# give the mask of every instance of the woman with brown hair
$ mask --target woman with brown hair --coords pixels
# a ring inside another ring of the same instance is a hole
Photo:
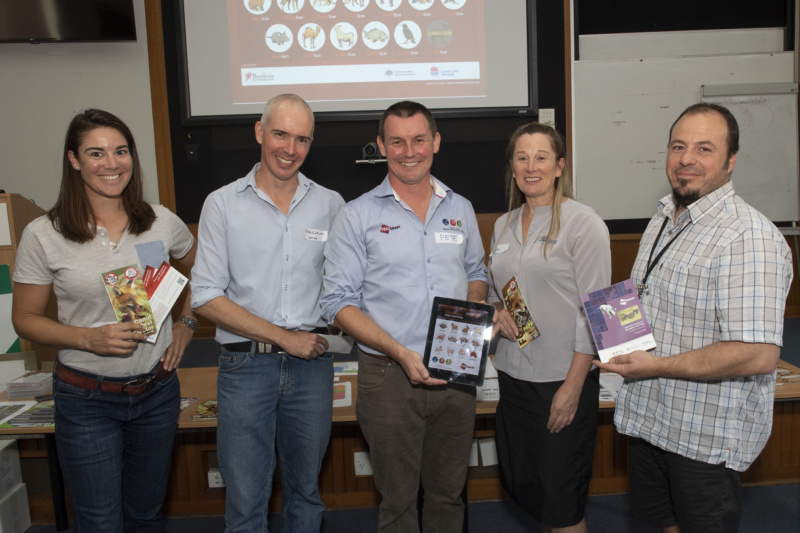
[[[17,333],[28,340],[60,348],[53,381],[57,448],[71,503],[76,532],[163,531],[163,518],[160,511],[164,499],[180,397],[176,369],[197,325],[187,297],[183,316],[174,325],[168,316],[160,326],[154,342],[146,341],[142,325],[132,322],[117,322],[102,276],[106,272],[134,265],[140,274],[147,265],[157,268],[172,255],[190,270],[196,250],[194,239],[184,223],[166,208],[143,201],[141,170],[133,137],[127,126],[116,116],[101,110],[89,110],[76,116],[69,125],[64,148],[61,188],[58,200],[49,213],[31,222],[22,234],[15,268],[12,319]],[[58,302],[58,322],[44,315],[52,287]]]

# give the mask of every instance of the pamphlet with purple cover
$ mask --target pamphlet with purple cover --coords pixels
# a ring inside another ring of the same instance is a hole
[[[657,346],[645,316],[633,282],[629,279],[603,289],[582,296],[582,302],[601,361],[606,362],[614,356],[638,350],[649,350]]]

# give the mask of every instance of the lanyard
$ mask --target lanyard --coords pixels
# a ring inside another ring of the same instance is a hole
[[[643,281],[637,286],[639,299],[641,299],[648,289],[647,280],[650,274],[660,260],[663,255],[667,250],[680,235],[690,224],[687,222],[669,242],[664,247],[653,260],[653,254],[656,247],[669,220],[669,217],[666,217],[655,240],[652,245],[648,260],[646,272]]]

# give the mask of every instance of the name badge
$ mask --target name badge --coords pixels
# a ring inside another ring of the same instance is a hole
[[[435,243],[440,244],[462,244],[464,240],[463,234],[452,232],[435,232]]]
[[[308,228],[306,229],[305,238],[307,240],[326,242],[328,238],[328,231]]]
[[[507,251],[509,249],[510,245],[511,244],[505,243],[499,243],[501,244],[497,244],[495,250],[489,255],[492,256],[495,254],[500,254]]]

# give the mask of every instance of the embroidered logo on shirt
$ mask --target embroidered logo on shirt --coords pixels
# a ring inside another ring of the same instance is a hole
[[[389,226],[385,224],[381,226],[380,232],[388,234],[391,230],[396,230],[400,228],[400,226]]]
[[[547,243],[553,245],[557,244],[557,240],[555,239],[549,239],[549,240],[544,236],[539,239],[539,242],[549,242]]]
[[[447,220],[446,218],[442,220],[443,225],[448,226],[453,226],[462,227],[462,222],[459,220],[451,219]]]

